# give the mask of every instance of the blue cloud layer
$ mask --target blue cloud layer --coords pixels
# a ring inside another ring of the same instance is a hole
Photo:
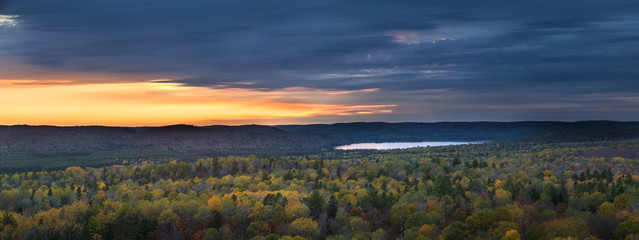
[[[19,27],[0,27],[0,60],[12,58],[21,59],[21,63],[57,71],[108,72],[146,74],[198,86],[223,86],[274,89],[288,87],[304,87],[351,90],[356,89],[381,88],[377,98],[369,101],[398,103],[415,108],[421,103],[419,90],[450,90],[451,101],[461,105],[474,106],[479,104],[509,106],[523,95],[529,102],[546,106],[550,101],[540,96],[554,93],[552,102],[569,104],[591,96],[605,96],[609,103],[600,107],[593,117],[627,119],[638,118],[638,114],[623,110],[609,110],[630,103],[610,100],[610,96],[637,96],[639,88],[639,1],[619,1],[570,0],[564,1],[374,1],[240,1],[94,0],[68,0],[56,1],[22,0],[5,2],[0,7],[0,14],[19,15]],[[566,119],[585,118],[579,114],[560,115],[568,111],[531,108],[521,113],[521,117],[552,115],[556,113]],[[406,108],[404,120],[414,120],[435,113]],[[517,119],[504,112],[503,119]],[[476,112],[476,118],[482,118],[481,112]],[[583,102],[575,106],[590,106]]]

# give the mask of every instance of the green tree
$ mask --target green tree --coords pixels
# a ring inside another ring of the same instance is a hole
[[[330,218],[334,218],[338,210],[338,203],[334,195],[331,195],[331,196],[328,203],[327,212],[327,217]]]
[[[325,201],[318,190],[314,190],[309,196],[306,200],[308,207],[313,215],[316,216],[321,212],[323,207],[324,207]]]
[[[343,211],[338,211],[331,225],[331,231],[333,235],[339,235],[344,234],[346,225],[347,227],[347,220],[346,216]]]
[[[445,175],[440,175],[442,176],[437,177],[434,188],[435,192],[439,194],[439,196],[442,196],[447,194],[451,194],[453,189],[453,186],[449,177]]]
[[[209,228],[206,233],[204,240],[220,240],[224,239],[222,235],[218,230],[218,229],[213,228]]]
[[[582,219],[570,217],[571,218],[557,219],[553,220],[549,222],[544,223],[546,229],[546,233],[547,237],[551,239],[557,237],[585,237],[589,236],[590,231],[588,226],[586,222]]]
[[[120,207],[115,214],[113,221],[112,219],[113,228],[111,229],[115,230],[116,237],[126,236],[130,236],[135,235],[135,232],[138,220],[138,216],[135,209],[132,204],[127,203],[123,203]]]
[[[391,220],[394,224],[398,224],[400,227],[400,232],[403,233],[405,228],[406,222],[408,218],[414,211],[414,206],[411,204],[399,204],[394,206],[393,206],[391,210],[392,214],[391,216]]]
[[[444,239],[447,240],[455,240],[464,239],[464,236],[463,231],[458,228],[454,227],[449,227],[445,232]]]
[[[522,240],[536,240],[541,239],[543,238],[543,234],[542,230],[538,227],[532,227],[526,231],[522,237]]]
[[[212,227],[217,229],[218,228],[222,227],[223,223],[224,225],[224,220],[222,214],[218,211],[214,211],[213,216],[212,223]]]
[[[270,233],[270,229],[267,223],[262,221],[259,221],[250,223],[247,229],[247,233],[249,237],[253,237],[257,235],[266,235]]]
[[[615,229],[614,231],[614,235],[616,239],[625,239],[627,235],[635,234],[639,234],[639,220],[626,220],[618,225]]]
[[[606,202],[607,198],[605,194],[598,192],[597,192],[590,194],[590,195],[588,199],[589,200],[588,205],[589,209],[593,212],[597,212],[598,207],[603,203]]]
[[[155,228],[155,224],[150,220],[146,218],[142,218],[142,220],[138,223],[136,231],[135,239],[139,240],[143,239],[147,239],[149,238],[148,233],[154,230]]]
[[[409,216],[406,222],[406,228],[409,229],[415,227],[420,227],[425,224],[433,225],[432,224],[436,223],[431,215],[424,211],[416,211]]]
[[[275,205],[275,206],[273,209],[273,216],[271,219],[271,221],[272,225],[277,226],[282,224],[286,222],[288,218],[286,213],[285,208],[280,205]]]

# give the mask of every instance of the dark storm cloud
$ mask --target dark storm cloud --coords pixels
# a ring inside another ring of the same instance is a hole
[[[18,37],[0,36],[0,50],[28,64],[57,70],[146,74],[198,86],[273,89],[292,87],[304,87],[347,90],[373,88],[380,88],[378,102],[385,98],[409,105],[416,101],[416,96],[389,94],[411,90],[454,89],[456,94],[471,94],[474,98],[472,104],[495,97],[505,105],[518,95],[505,92],[565,94],[565,98],[554,102],[570,102],[577,98],[597,93],[615,93],[638,94],[639,87],[639,1],[553,1],[356,1],[190,1],[68,0],[54,1],[22,0],[0,3],[0,14],[19,15],[19,26],[1,31],[14,33]]]

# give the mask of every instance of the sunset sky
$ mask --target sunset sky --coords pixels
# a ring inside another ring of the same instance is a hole
[[[27,124],[72,125],[149,126],[177,124],[214,125],[316,123],[364,121],[384,121],[391,122],[559,120],[639,120],[639,1],[550,0],[528,1],[383,1],[371,0],[335,1],[139,0],[0,0],[0,125]]]

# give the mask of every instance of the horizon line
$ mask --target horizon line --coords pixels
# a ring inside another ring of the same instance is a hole
[[[42,124],[14,124],[8,125],[4,124],[0,124],[0,127],[18,127],[22,126],[31,127],[102,127],[125,128],[154,128],[178,126],[201,127],[213,127],[217,126],[224,127],[258,126],[295,126],[318,125],[354,124],[357,123],[369,124],[374,123],[399,124],[415,123],[420,124],[454,123],[521,123],[525,122],[540,123],[574,123],[597,122],[633,123],[639,123],[639,120],[632,120],[628,121],[624,120],[524,120],[502,121],[489,120],[467,121],[458,121],[453,120],[449,121],[396,121],[398,122],[390,121],[365,121],[343,122],[319,123],[291,124],[266,124],[252,123],[232,125],[221,124],[203,125],[180,123],[165,125],[144,125],[140,126],[114,125],[98,125],[94,124],[84,125],[64,125]]]

